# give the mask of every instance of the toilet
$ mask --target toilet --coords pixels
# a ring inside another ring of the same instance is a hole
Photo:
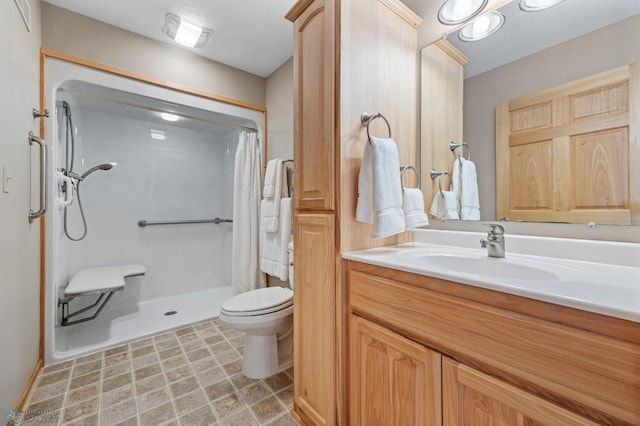
[[[253,290],[239,294],[227,300],[222,304],[219,317],[225,328],[245,332],[242,373],[248,378],[259,379],[268,377],[292,366],[293,361],[293,245],[291,242],[288,247],[289,261],[289,281],[291,289],[280,287],[269,287]]]

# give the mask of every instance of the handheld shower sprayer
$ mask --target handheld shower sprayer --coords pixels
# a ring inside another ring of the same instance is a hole
[[[83,181],[87,176],[96,171],[101,170],[109,170],[113,168],[116,164],[115,162],[106,163],[100,164],[91,168],[86,171],[81,175],[79,175],[73,171],[68,172],[68,176],[79,181]]]
[[[75,238],[70,235],[67,226],[67,206],[65,206],[64,215],[64,230],[67,237],[73,241],[78,241],[83,239],[87,233],[87,226],[81,199],[80,190],[80,185],[82,181],[92,173],[99,170],[110,170],[117,164],[114,162],[110,162],[97,165],[89,169],[80,175],[72,171],[67,172],[68,177],[76,181],[72,184],[75,188],[76,196],[83,226],[83,233],[79,238]]]

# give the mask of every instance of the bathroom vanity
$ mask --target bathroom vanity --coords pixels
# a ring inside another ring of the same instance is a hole
[[[447,257],[456,264],[474,257],[480,251],[430,244],[413,243],[344,254],[347,286],[349,424],[474,425],[496,424],[519,425],[640,425],[640,320],[638,279],[640,271],[637,267],[601,265],[585,262],[550,259],[545,269],[545,258],[513,254],[505,259],[486,259],[489,265],[511,262],[508,268],[489,266],[483,274],[459,273],[442,265]],[[612,286],[616,278],[623,282],[608,293],[619,293],[608,300],[605,289],[599,298],[593,286],[609,274]],[[565,268],[579,267],[576,273],[595,274],[580,281],[570,282],[571,273]],[[560,292],[540,290],[549,281],[555,282]],[[581,295],[562,288],[565,284],[583,287]],[[527,272],[528,279],[516,278],[522,271]],[[612,267],[599,276],[597,271]],[[610,271],[619,270],[618,278]],[[461,283],[452,278],[457,273]]]

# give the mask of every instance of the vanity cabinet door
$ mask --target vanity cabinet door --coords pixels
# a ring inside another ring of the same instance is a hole
[[[441,425],[441,397],[440,393],[441,355],[369,321],[355,315],[350,315],[350,350],[349,371],[350,393],[350,425],[423,425],[436,426]]]
[[[335,371],[336,367],[335,356],[335,309],[335,219],[333,215],[325,214],[297,214],[295,218],[294,243],[294,396],[295,411],[306,425],[335,425]]]
[[[443,419],[443,426],[474,426],[497,425],[548,426],[562,425],[567,426],[594,426],[598,424],[581,416],[507,383],[444,356],[442,363]]]
[[[335,145],[334,141],[335,117],[335,83],[334,60],[335,51],[333,43],[335,30],[334,4],[333,0],[314,0],[294,21],[294,132],[295,184],[294,201],[296,210],[315,211],[331,211],[335,209]]]

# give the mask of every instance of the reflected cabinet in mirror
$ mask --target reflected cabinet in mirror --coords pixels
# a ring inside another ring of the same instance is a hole
[[[456,32],[422,50],[421,137],[421,177],[427,210],[443,187],[445,193],[452,187],[448,176],[430,180],[431,169],[452,173],[459,150],[450,151],[450,142],[467,143],[469,148],[462,153],[473,162],[477,176],[481,220],[489,220],[640,225],[640,49],[636,46],[640,36],[640,3],[636,0],[565,0],[545,11],[525,12],[519,6],[519,0],[515,0],[498,10],[506,17],[503,27],[485,39],[473,42],[462,41]]]

